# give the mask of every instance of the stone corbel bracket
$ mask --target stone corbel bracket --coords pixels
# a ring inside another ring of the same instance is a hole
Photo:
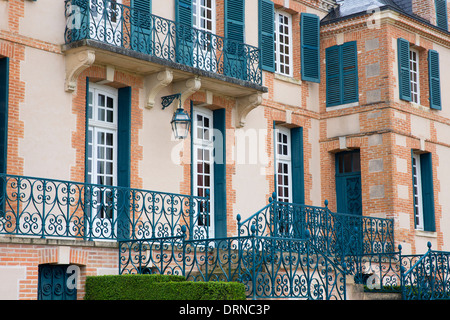
[[[185,101],[194,93],[198,91],[201,87],[201,79],[198,77],[194,77],[196,78],[191,78],[186,80],[177,82],[173,84],[173,92],[176,93],[180,93],[181,95],[181,106],[183,106]]]
[[[85,50],[66,54],[66,67],[65,92],[71,92],[75,91],[77,85],[77,81],[79,76],[84,70],[93,65],[95,58],[95,51],[87,49]]]
[[[162,89],[171,83],[173,79],[173,73],[171,70],[167,69],[158,73],[148,76],[145,80],[145,86],[147,90],[146,108],[150,109],[154,107],[156,95],[160,92],[161,88]]]
[[[245,126],[246,116],[247,118],[248,113],[260,105],[261,105],[263,99],[262,98],[262,94],[260,93],[256,93],[240,98],[238,98],[236,102],[236,126],[237,128],[241,128]]]

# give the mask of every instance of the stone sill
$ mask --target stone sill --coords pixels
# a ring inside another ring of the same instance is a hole
[[[0,245],[5,244],[35,245],[43,245],[66,246],[89,247],[116,248],[119,248],[119,245],[117,241],[102,241],[100,240],[96,241],[78,240],[72,239],[50,238],[46,239],[34,237],[20,237],[16,236],[0,235]]]

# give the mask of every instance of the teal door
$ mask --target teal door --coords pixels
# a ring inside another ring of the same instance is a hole
[[[336,254],[344,256],[362,253],[363,246],[362,227],[362,202],[361,179],[360,154],[360,150],[355,151],[336,153],[336,188],[337,212],[344,214],[335,216],[334,238]]]
[[[67,270],[69,266],[67,265],[56,265],[45,264],[39,265],[38,272],[38,300],[77,300],[77,288],[69,288],[72,284],[70,277],[72,274]]]
[[[358,149],[357,151],[343,152],[336,154],[336,187],[337,209],[338,213],[344,213],[362,216],[361,178],[360,159],[360,153]]]

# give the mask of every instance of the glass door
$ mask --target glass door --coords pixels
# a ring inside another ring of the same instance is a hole
[[[204,70],[216,72],[218,68],[215,57],[215,51],[213,47],[217,39],[213,39],[215,32],[215,0],[193,0],[192,4],[193,18],[193,27],[200,31],[196,32],[194,49],[193,66]]]
[[[89,89],[88,128],[87,182],[92,184],[89,191],[89,195],[92,230],[91,236],[98,238],[110,238],[113,234],[113,229],[115,218],[115,209],[117,196],[115,190],[112,186],[117,185],[117,90],[112,88],[90,84]]]
[[[89,30],[90,34],[90,38],[118,46],[121,46],[122,42],[122,11],[121,0],[90,0],[90,25]]]
[[[210,198],[209,215],[204,208],[197,208],[194,218],[194,223],[197,227],[201,235],[207,235],[210,237],[214,237],[214,174],[213,119],[213,114],[211,110],[200,108],[196,108],[193,113],[193,134],[194,138],[193,145],[193,185],[194,195],[204,197],[209,193]]]

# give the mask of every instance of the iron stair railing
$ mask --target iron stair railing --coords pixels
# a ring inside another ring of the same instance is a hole
[[[402,282],[401,291],[403,300],[450,300],[450,252],[436,251],[431,249],[432,245],[428,241],[428,251],[422,255],[400,255],[401,267],[401,278]],[[401,252],[401,246],[399,248]]]

